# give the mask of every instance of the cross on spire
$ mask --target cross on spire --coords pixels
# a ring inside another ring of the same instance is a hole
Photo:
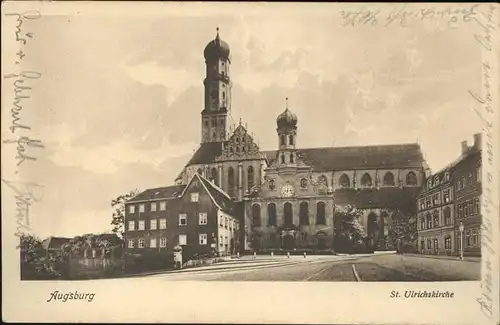
[[[217,26],[216,28],[217,34],[217,38],[219,35],[219,26]]]
[[[288,109],[288,97],[285,98],[286,102],[286,109]]]

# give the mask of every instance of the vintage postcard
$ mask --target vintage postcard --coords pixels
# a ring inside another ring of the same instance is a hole
[[[499,324],[499,292],[499,48],[500,8],[495,4],[423,4],[90,2],[15,2],[2,3],[2,220],[3,320],[25,322],[132,322],[370,324]]]

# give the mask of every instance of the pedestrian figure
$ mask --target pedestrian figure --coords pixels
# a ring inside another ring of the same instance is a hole
[[[287,252],[287,257],[290,258],[290,252]]]
[[[256,252],[254,252],[254,260],[256,257]]]
[[[271,251],[271,257],[275,256],[274,255],[273,251],[272,253]]]
[[[306,257],[306,252],[303,253],[304,257],[305,259]]]
[[[240,258],[240,254],[241,253],[237,252],[237,258]]]

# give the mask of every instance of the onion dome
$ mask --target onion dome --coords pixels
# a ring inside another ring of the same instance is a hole
[[[276,120],[278,128],[295,128],[297,124],[298,118],[297,120],[297,116],[288,109],[288,98],[286,98],[287,104],[287,106],[284,112],[279,115]]]
[[[219,29],[217,26],[217,33],[216,38],[207,44],[204,51],[204,56],[206,60],[221,58],[227,59],[229,60],[230,49],[228,44],[220,39],[219,33]]]

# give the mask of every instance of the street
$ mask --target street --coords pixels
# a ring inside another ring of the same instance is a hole
[[[367,254],[352,256],[309,256],[305,258],[301,256],[292,256],[288,258],[284,256],[269,256],[245,257],[239,260],[233,260],[208,266],[167,272],[143,276],[168,281],[472,281],[480,279],[480,263],[476,261],[465,261],[392,254]]]

